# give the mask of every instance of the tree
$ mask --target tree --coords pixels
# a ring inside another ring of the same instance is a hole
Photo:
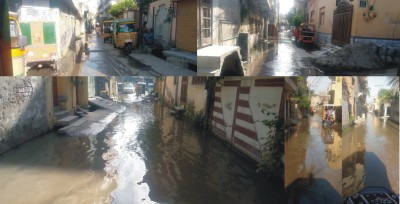
[[[381,89],[378,93],[378,97],[381,102],[384,103],[389,103],[393,97],[390,90],[388,89]]]
[[[395,77],[391,79],[389,83],[389,85],[392,87],[390,88],[391,94],[392,96],[397,97],[399,96],[399,77]]]
[[[298,27],[303,22],[304,18],[304,13],[302,11],[298,11],[296,8],[292,8],[287,15],[287,19],[288,23],[292,26]]]
[[[118,0],[116,4],[112,5],[111,10],[110,8],[109,12],[112,16],[116,17],[125,11],[130,10],[138,10],[138,5],[137,0]]]

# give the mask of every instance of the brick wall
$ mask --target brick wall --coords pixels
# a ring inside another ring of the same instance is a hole
[[[41,135],[51,130],[52,128],[52,96],[51,92],[52,88],[51,78],[33,77],[15,78],[17,77],[3,77],[0,81],[0,108],[0,154],[1,154],[12,148],[33,138]]]
[[[197,41],[197,37],[196,33],[197,29],[197,19],[194,17],[197,12],[197,1],[193,0],[182,0],[178,2],[177,17],[176,44],[177,48],[187,51],[196,52]]]

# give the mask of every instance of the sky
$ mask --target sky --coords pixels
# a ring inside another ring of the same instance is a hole
[[[328,77],[318,76],[320,77],[315,77],[309,76],[311,77],[307,77],[307,84],[309,84],[311,85],[310,89],[315,91],[316,94],[325,93],[327,93],[330,89],[331,79]]]
[[[376,76],[374,77],[368,77],[368,85],[370,89],[370,96],[367,97],[367,102],[369,103],[374,101],[374,96],[375,98],[378,94],[379,90],[384,89],[390,89],[390,87],[389,83],[392,78],[393,77],[382,76],[380,77]]]
[[[293,6],[293,0],[279,0],[280,7],[279,12],[279,13],[284,14],[288,13]]]

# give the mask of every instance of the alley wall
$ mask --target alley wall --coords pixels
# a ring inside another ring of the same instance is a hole
[[[2,107],[0,110],[0,155],[12,148],[33,138],[41,135],[51,130],[53,126],[52,118],[53,114],[52,107],[52,82],[50,77],[45,78],[41,77],[28,77],[24,78],[10,77],[3,77],[0,81],[0,107]]]

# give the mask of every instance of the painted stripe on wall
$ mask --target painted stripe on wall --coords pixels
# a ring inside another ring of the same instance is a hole
[[[214,102],[214,107],[218,107],[222,108],[222,106],[221,102]]]
[[[214,111],[218,113],[222,113],[220,114],[224,113],[222,112],[222,108],[220,107],[214,107]]]
[[[224,119],[223,114],[221,113],[215,112],[214,110],[213,115],[213,116],[218,118],[222,120]]]
[[[224,86],[240,86],[241,81],[239,80],[235,80],[237,81],[224,81]]]
[[[260,149],[260,146],[258,141],[254,140],[239,132],[235,132],[234,137],[235,137],[245,142],[250,145],[254,148],[256,149]]]
[[[216,86],[214,89],[215,92],[221,92],[221,87],[220,86]]]
[[[216,122],[217,123],[222,124],[220,125],[225,125],[225,124],[224,120],[221,119],[214,116],[213,116],[212,120]]]
[[[250,92],[250,87],[240,87],[239,89],[239,93],[242,94],[249,94]]]
[[[213,101],[217,102],[221,102],[221,97],[215,97],[215,100]]]
[[[252,116],[247,114],[242,114],[244,113],[237,112],[237,116],[236,114],[237,119],[243,120],[244,121],[253,125],[254,122]]]
[[[234,138],[234,143],[238,145],[249,152],[250,153],[256,157],[259,158],[261,157],[261,153],[260,150],[257,149],[248,144],[242,140],[238,139],[239,138]]]
[[[256,79],[255,82],[255,86],[262,87],[283,87],[284,85],[284,78],[272,78],[268,79]]]
[[[215,97],[221,97],[221,92],[215,92]]]
[[[238,100],[238,104],[237,102],[238,106],[246,107],[250,107],[249,102],[246,100]]]
[[[239,96],[239,100],[248,100],[249,98],[249,94],[240,94]]]
[[[236,124],[233,127],[233,131],[237,131],[255,140],[257,140],[257,133],[254,131],[247,129]]]
[[[251,110],[249,107],[244,107],[238,106],[237,112],[240,113],[247,114],[248,115],[252,115]]]

